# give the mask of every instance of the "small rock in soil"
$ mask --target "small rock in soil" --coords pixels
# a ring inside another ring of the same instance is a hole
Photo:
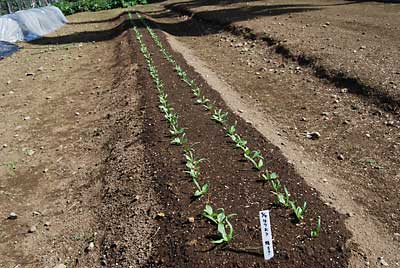
[[[392,238],[396,241],[400,242],[400,233],[394,233],[394,238]]]
[[[195,221],[194,217],[188,217],[188,222],[190,223],[194,223]]]
[[[37,230],[36,226],[31,226],[28,231],[28,233],[35,233]]]
[[[388,126],[394,126],[395,122],[394,124],[394,121],[387,121],[384,123]]]
[[[378,259],[379,263],[381,266],[385,266],[386,267],[390,265],[385,261],[383,257],[379,257]]]
[[[339,91],[342,93],[347,93],[348,91],[348,89],[347,88],[343,88]]]
[[[161,218],[165,217],[165,213],[164,212],[161,212],[157,213],[157,214],[155,218]]]
[[[319,132],[307,132],[306,136],[308,139],[315,140],[319,139],[321,135],[320,134]]]
[[[345,159],[343,155],[341,154],[340,153],[337,157],[338,160],[344,160]]]
[[[55,268],[68,268],[63,264],[59,264],[55,266],[53,267]]]
[[[15,212],[11,212],[8,217],[7,219],[12,220],[14,220],[18,218],[17,214]]]
[[[45,227],[50,227],[51,223],[48,221],[47,220],[44,224]]]
[[[95,247],[95,245],[93,241],[89,243],[85,250],[85,252],[89,252],[93,250]]]
[[[33,216],[39,216],[42,214],[38,211],[34,211],[32,212]]]

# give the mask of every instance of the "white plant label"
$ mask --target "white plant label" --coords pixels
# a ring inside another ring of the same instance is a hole
[[[266,260],[270,260],[274,256],[272,240],[272,234],[271,230],[270,219],[269,210],[264,210],[266,211],[260,211],[259,214],[261,228],[263,245],[264,257]]]

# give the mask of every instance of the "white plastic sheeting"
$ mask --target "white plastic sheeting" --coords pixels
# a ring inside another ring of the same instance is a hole
[[[0,17],[0,41],[14,42],[23,40],[28,41],[39,38],[62,27],[67,21],[65,17],[57,7],[49,6],[50,7],[36,8],[27,10],[19,11],[15,13],[3,16]],[[16,29],[16,24],[10,21],[10,19],[17,23],[20,30]],[[20,35],[22,31],[23,36]]]
[[[1,16],[0,19],[0,40],[9,42],[14,43],[16,42],[24,39],[24,35],[17,21],[16,21],[8,16],[10,15],[5,15],[7,16]]]

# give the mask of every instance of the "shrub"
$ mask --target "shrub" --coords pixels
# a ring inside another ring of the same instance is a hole
[[[110,9],[117,8],[125,8],[130,6],[134,6],[140,4],[147,4],[147,0],[90,0],[80,0],[76,1],[61,1],[53,4],[57,7],[66,15],[69,15],[80,12],[91,11],[97,11]]]

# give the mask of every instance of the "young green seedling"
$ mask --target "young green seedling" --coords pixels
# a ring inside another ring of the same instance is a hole
[[[208,102],[208,103],[202,106],[208,111],[214,110],[215,108],[215,102],[211,103],[212,102]]]
[[[174,138],[171,142],[171,144],[178,145],[182,145],[186,143],[187,143],[186,133],[183,133],[179,138],[179,136]]]
[[[218,231],[221,236],[221,239],[217,240],[212,240],[211,242],[214,244],[219,244],[228,243],[232,241],[233,239],[233,234],[234,232],[232,224],[229,221],[227,217],[224,222],[218,224]],[[226,225],[227,225],[229,229],[229,233],[226,232]]]
[[[178,124],[178,115],[175,113],[172,112],[170,113],[165,114],[165,119],[169,122],[171,126],[177,126]]]
[[[269,172],[267,169],[264,174],[261,175],[262,179],[266,181],[272,181],[277,179],[280,177],[276,174],[278,173],[273,172]]]
[[[276,194],[280,192],[279,191],[281,188],[281,184],[279,180],[277,178],[276,180],[272,180],[271,182],[272,186],[273,189]]]
[[[169,130],[172,136],[178,136],[184,133],[185,129],[184,131],[184,128],[180,128],[174,125],[172,125],[170,130]]]
[[[254,167],[258,170],[260,170],[262,169],[264,164],[263,163],[263,158],[260,152],[259,151],[255,151],[251,152],[251,151],[247,146],[244,151],[244,155],[246,159],[253,163]]]
[[[283,193],[278,193],[277,196],[278,202],[282,204],[283,206],[287,208],[290,207],[290,194],[286,186],[284,186],[284,189],[285,195],[281,194]]]
[[[206,105],[211,101],[204,96],[202,96],[196,100],[196,104]]]
[[[228,113],[227,112],[223,113],[222,109],[217,109],[219,110],[214,110],[214,114],[212,115],[211,119],[221,124],[225,124],[227,120]]]
[[[203,195],[208,192],[209,187],[209,183],[208,182],[206,183],[202,186],[201,187],[197,180],[198,179],[193,178],[193,181],[197,189],[195,193],[194,194],[195,197],[198,197]]]
[[[205,160],[206,159],[196,159],[194,156],[192,151],[188,151],[187,153],[186,151],[184,155],[186,159],[186,166],[190,169],[198,169],[201,162]]]
[[[224,209],[223,208],[219,208],[215,211],[213,211],[212,207],[208,204],[206,204],[205,208],[203,211],[203,212],[202,216],[208,219],[213,223],[216,225],[217,225],[220,223],[225,221],[225,220],[230,218],[236,215],[237,214],[233,214],[225,215]]]
[[[201,92],[200,87],[199,89],[196,85],[193,89],[192,87],[192,91],[195,97],[199,98],[201,96]]]
[[[245,152],[247,151],[248,147],[245,145],[247,145],[247,141],[243,139],[237,134],[234,135],[234,140],[236,144],[236,147],[240,148]]]
[[[230,137],[232,140],[232,136],[236,134],[236,129],[237,121],[235,121],[235,124],[228,127],[226,129],[227,134],[226,135]]]
[[[185,170],[184,172],[190,175],[193,180],[197,180],[200,174],[200,171],[196,169],[188,169],[190,170]]]
[[[316,238],[319,237],[321,228],[321,218],[322,217],[318,216],[317,225],[316,229],[312,230],[311,231],[311,236],[312,238]]]
[[[290,200],[290,205],[296,217],[297,221],[299,221],[303,220],[305,211],[308,203],[304,202],[303,207],[299,206],[297,206],[295,202],[291,201]]]
[[[203,212],[202,216],[206,218],[212,222],[213,223],[217,225],[218,225],[218,220],[217,215],[218,217],[218,212],[224,212],[224,209],[222,208],[217,209],[217,210],[218,211],[214,212],[212,207],[208,204],[206,204],[204,209]]]

